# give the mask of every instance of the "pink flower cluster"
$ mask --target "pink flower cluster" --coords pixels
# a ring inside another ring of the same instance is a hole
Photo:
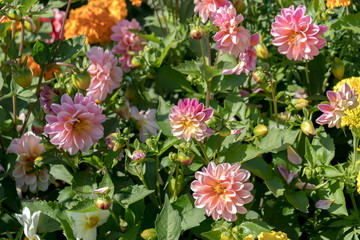
[[[51,143],[68,151],[72,155],[76,154],[79,150],[86,151],[104,135],[104,127],[100,124],[106,120],[106,116],[102,114],[102,108],[96,105],[96,104],[91,97],[85,97],[81,94],[77,93],[73,101],[69,95],[65,94],[61,97],[61,104],[52,104],[51,107],[54,113],[46,116],[47,125],[45,126],[44,131],[49,134]]]
[[[226,0],[194,0],[195,8],[194,7],[194,12],[199,12],[199,16],[202,18],[202,22],[205,23],[210,17],[211,21],[213,19],[212,14],[216,12],[220,7],[223,7],[232,5],[230,1]]]
[[[54,17],[50,19],[48,18],[39,18],[40,21],[45,22],[50,22],[52,26],[51,39],[48,39],[44,41],[47,43],[52,43],[57,40],[60,40],[61,28],[63,21],[64,23],[65,15],[66,13],[63,11],[58,10],[60,9],[54,8],[52,10],[54,14]]]
[[[131,61],[133,57],[129,52],[137,53],[143,49],[143,43],[146,40],[129,31],[129,29],[140,30],[142,29],[139,23],[136,19],[132,19],[131,22],[125,19],[117,22],[117,25],[111,28],[114,33],[110,36],[112,41],[118,42],[116,46],[111,50],[116,54],[121,54],[120,61],[122,65],[123,70],[126,71],[130,70],[133,66],[132,67]]]
[[[198,208],[205,208],[206,214],[207,216],[211,216],[215,220],[221,219],[221,217],[228,221],[235,221],[237,218],[237,213],[246,214],[247,210],[244,205],[252,201],[253,197],[250,191],[253,189],[253,184],[247,182],[251,175],[247,170],[240,169],[241,165],[239,164],[230,165],[229,163],[224,163],[217,165],[212,161],[207,167],[203,167],[202,170],[195,173],[196,180],[192,182],[190,187],[193,192],[193,196],[195,199],[195,206]]]
[[[278,50],[281,54],[285,54],[290,61],[292,59],[297,60],[312,60],[314,56],[319,55],[319,49],[325,46],[326,40],[320,36],[328,30],[327,26],[312,24],[312,17],[305,15],[306,11],[306,7],[300,4],[296,9],[292,6],[281,10],[281,15],[276,15],[274,24],[272,23],[271,35],[275,38],[272,43],[276,46],[278,46]]]
[[[86,53],[92,64],[87,69],[91,77],[91,81],[89,86],[87,89],[87,96],[92,96],[95,100],[104,101],[107,95],[112,93],[115,89],[119,87],[122,80],[123,73],[121,68],[117,67],[118,61],[116,57],[108,50],[104,50],[100,47],[93,46],[90,51]]]
[[[321,125],[328,124],[329,129],[333,127],[340,128],[341,126],[341,119],[344,114],[345,110],[349,109],[353,109],[359,105],[358,100],[357,102],[358,95],[355,94],[355,90],[350,88],[350,86],[346,83],[342,86],[342,90],[338,92],[327,91],[327,96],[331,104],[319,104],[318,106],[319,110],[323,112],[323,113],[320,117],[316,119],[316,123]]]
[[[199,102],[197,99],[188,99],[178,101],[178,105],[172,108],[172,114],[168,115],[170,120],[172,129],[172,133],[175,137],[184,139],[189,142],[192,137],[198,141],[203,141],[205,137],[212,135],[214,132],[212,129],[207,127],[205,122],[211,118],[213,114],[213,109],[208,108],[204,110],[204,104]]]

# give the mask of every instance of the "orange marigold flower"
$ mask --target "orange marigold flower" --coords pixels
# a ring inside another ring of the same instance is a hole
[[[6,15],[0,22],[0,23],[4,23],[11,22],[11,21]],[[21,24],[18,20],[16,23],[16,31],[20,31],[21,27]],[[10,26],[9,30],[13,29],[12,28],[12,26]]]
[[[349,6],[351,2],[351,0],[327,0],[326,4],[327,8],[329,8],[333,9],[334,7]]]
[[[142,3],[142,0],[130,0],[133,6],[137,6],[140,7]]]
[[[114,17],[116,21],[120,21],[121,19],[125,19],[127,16],[126,0],[90,0],[88,5],[89,5],[93,7],[97,7],[102,9],[106,9],[110,14],[113,18]]]

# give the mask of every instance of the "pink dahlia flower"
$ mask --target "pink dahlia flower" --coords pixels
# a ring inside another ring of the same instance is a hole
[[[66,94],[61,97],[61,104],[52,104],[51,107],[55,114],[48,114],[46,117],[47,124],[44,129],[45,132],[49,134],[51,143],[68,151],[72,155],[76,154],[79,150],[86,151],[103,136],[104,132],[103,126],[101,124],[106,120],[105,115],[102,114],[102,108],[95,103],[91,97],[85,97],[81,94],[77,93],[73,101],[70,96]]]
[[[226,75],[227,74],[235,74],[239,75],[243,72],[247,75],[249,75],[250,71],[251,71],[255,70],[256,66],[257,53],[254,47],[259,43],[260,37],[259,39],[259,34],[255,34],[251,36],[250,41],[250,47],[248,47],[248,49],[243,52],[239,54],[239,63],[232,69],[224,69],[222,73]]]
[[[15,153],[19,155],[19,157],[17,161],[14,169],[12,175],[15,179],[17,186],[21,188],[21,190],[25,192],[29,188],[31,192],[37,192],[38,190],[45,191],[47,190],[50,182],[50,177],[48,169],[45,167],[41,169],[37,167],[35,167],[34,160],[38,157],[45,152],[45,148],[43,144],[39,142],[42,139],[31,132],[27,132],[20,138],[16,138],[12,140],[8,149],[7,148],[7,153]]]
[[[117,54],[121,54],[120,61],[122,63],[122,67],[124,71],[128,71],[129,69],[133,67],[131,63],[132,57],[129,52],[137,53],[143,49],[143,43],[146,40],[127,30],[131,29],[140,30],[142,29],[139,23],[136,19],[132,19],[131,22],[125,19],[117,22],[117,25],[111,28],[114,33],[111,36],[111,40],[119,43],[112,49],[113,53]]]
[[[172,108],[172,114],[168,115],[171,123],[172,131],[173,135],[180,139],[181,138],[187,141],[189,141],[192,137],[198,141],[203,141],[205,137],[212,135],[214,132],[212,129],[207,127],[205,122],[211,118],[213,114],[213,109],[204,109],[203,103],[199,103],[197,99],[188,99],[178,101],[178,105]]]
[[[121,68],[117,67],[118,61],[116,57],[108,50],[103,50],[102,48],[94,46],[87,54],[87,55],[91,62],[91,64],[87,69],[90,74],[91,78],[91,82],[87,90],[87,96],[92,96],[95,100],[104,101],[107,95],[112,93],[115,89],[119,87],[122,80],[122,76],[123,74]]]
[[[60,40],[61,28],[63,22],[65,18],[65,14],[67,14],[63,11],[58,10],[60,9],[54,8],[52,10],[54,14],[54,17],[50,19],[48,18],[39,18],[40,21],[45,22],[50,22],[52,26],[51,39],[46,39],[45,42],[48,43],[52,43],[57,40]]]
[[[236,10],[232,5],[229,6],[225,6],[220,8],[215,12],[212,15],[213,20],[213,24],[215,24],[217,26],[226,28],[238,26],[240,23],[244,21],[244,17],[241,14],[237,15]]]
[[[298,60],[312,60],[314,56],[319,55],[319,49],[324,47],[326,43],[326,40],[319,36],[326,32],[328,28],[324,25],[319,25],[311,24],[312,20],[310,16],[305,15],[306,7],[300,4],[295,10],[293,6],[281,10],[281,15],[276,15],[274,24],[272,23],[271,35],[275,38],[272,43],[276,46],[278,46],[278,50],[281,54],[285,54],[290,61],[291,59]]]
[[[230,1],[226,0],[194,0],[195,8],[194,7],[194,12],[199,12],[199,16],[202,18],[202,22],[205,23],[209,18],[212,19],[212,14],[216,12],[220,7],[229,6],[233,5],[232,4]]]
[[[228,221],[235,221],[237,218],[237,213],[246,214],[247,210],[243,205],[252,201],[253,197],[250,192],[253,188],[253,183],[246,183],[250,177],[251,173],[246,170],[240,168],[240,164],[231,165],[228,163],[224,163],[217,165],[212,161],[207,167],[203,167],[201,172],[199,171],[194,174],[196,179],[192,182],[190,187],[193,192],[193,196],[195,199],[195,206],[198,208],[205,208],[206,214],[207,216],[211,216],[215,221],[222,217]]]
[[[155,136],[159,130],[159,128],[156,122],[156,109],[149,109],[145,112],[144,110],[139,111],[136,107],[131,107],[130,110],[130,117],[134,119],[136,123],[137,128],[140,132],[140,140],[141,142],[145,142],[148,137],[151,136]]]
[[[318,106],[319,110],[323,112],[323,113],[320,117],[316,119],[316,123],[321,125],[328,124],[329,129],[333,127],[340,128],[341,126],[341,119],[344,115],[345,110],[356,108],[359,104],[357,100],[358,95],[355,94],[355,90],[351,89],[349,85],[345,83],[342,87],[342,90],[338,92],[327,91],[327,96],[331,104],[319,104]]]

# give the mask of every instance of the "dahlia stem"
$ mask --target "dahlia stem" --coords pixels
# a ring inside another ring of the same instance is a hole
[[[19,62],[20,64],[21,62],[21,56],[23,52],[24,40],[24,22],[22,21],[20,21],[21,25],[20,34],[20,39],[21,37],[20,42],[18,56],[20,57]]]
[[[176,164],[175,173],[175,183],[173,191],[173,201],[176,201],[177,197],[178,180],[178,173],[179,175],[178,170],[179,164]]]
[[[139,179],[140,179],[144,186],[147,190],[151,190],[148,185],[144,177],[143,172],[143,163],[140,163],[140,173],[138,170],[136,166],[135,165],[135,170],[138,175]],[[156,195],[157,194],[153,193],[149,195],[151,201],[159,208],[161,208],[161,203],[159,203],[156,197]]]
[[[308,90],[310,90],[310,81],[309,72],[308,65],[308,61],[306,61],[305,64],[305,69],[306,79],[308,87]]]
[[[159,24],[163,33],[166,34],[161,22],[158,12],[156,7],[155,2],[156,1],[152,0],[153,7],[156,15],[159,22]]]
[[[161,197],[160,188],[159,173],[160,164],[159,155],[156,155],[156,182],[157,191],[158,199],[160,206],[162,205]]]
[[[354,197],[354,193],[349,194],[350,196],[350,197],[355,213],[356,217],[359,218],[359,214],[356,202]]]
[[[206,65],[205,51],[204,48],[202,39],[199,40],[202,54],[202,58],[203,58],[204,65]]]
[[[197,141],[198,144],[204,156],[204,160],[205,164],[206,164],[210,163],[210,161],[207,155],[203,144],[199,141]]]
[[[210,44],[209,37],[207,34],[206,37],[207,49],[208,53],[207,51],[208,57],[208,64],[209,66],[213,65],[211,63],[211,49]]]
[[[277,105],[276,90],[276,82],[273,78],[271,81],[271,86],[272,96],[274,111],[275,119],[277,128],[279,128],[278,112]]]
[[[17,99],[16,95],[14,95],[12,96],[13,110],[13,116],[14,126],[16,130],[17,122],[17,101],[16,97]]]
[[[109,209],[108,209],[112,217],[117,225],[117,227],[118,225],[120,229],[120,225],[119,221],[114,212],[110,207]]]
[[[355,171],[358,159],[358,152],[357,150],[359,142],[359,138],[357,137],[356,133],[352,132],[353,136],[353,171]]]
[[[0,135],[0,145],[2,149],[3,154],[7,153],[6,152],[6,150],[2,135]]]

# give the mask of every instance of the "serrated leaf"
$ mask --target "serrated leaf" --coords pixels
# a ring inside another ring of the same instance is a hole
[[[245,162],[254,158],[261,153],[261,151],[255,147],[249,144],[244,144],[242,143],[238,142],[230,146],[229,151],[224,154],[226,161],[226,162],[231,163],[241,162]]]
[[[134,203],[144,198],[150,194],[154,192],[154,190],[148,190],[142,185],[134,185],[127,188],[122,189],[120,194],[116,194],[114,195],[114,199],[120,203],[124,208],[128,208],[130,204]]]
[[[264,180],[272,179],[273,178],[273,174],[271,166],[265,162],[263,158],[260,158],[258,157],[251,160],[247,161],[242,164],[242,168],[249,170],[251,173],[259,177]]]
[[[345,29],[354,31],[356,33],[360,33],[360,12],[357,13],[348,15],[346,15],[342,17],[336,22],[334,24],[333,23],[331,27],[337,29]]]
[[[295,192],[285,192],[285,196],[287,200],[292,206],[301,211],[305,213],[309,212],[308,211],[309,201],[304,191],[297,191]]]
[[[185,61],[185,62],[180,64],[177,66],[173,67],[175,70],[187,75],[195,75],[200,76],[201,74],[200,70],[196,62],[197,61],[191,60],[193,61]]]
[[[227,110],[228,113],[224,116],[224,120],[226,121],[230,121],[239,111],[244,103],[243,100],[243,98],[237,93],[235,94],[231,94],[227,96],[224,102],[224,106],[225,110]]]
[[[83,213],[88,212],[98,211],[99,209],[95,204],[94,199],[88,199],[81,201],[77,202],[77,204],[70,209],[69,210],[69,211],[74,212],[79,212]]]
[[[305,158],[310,165],[311,166],[315,166],[317,162],[317,155],[314,149],[307,138],[305,140]]]
[[[69,59],[79,52],[83,47],[85,43],[85,36],[83,35],[79,36],[77,36],[66,40],[61,42],[60,46],[57,52],[56,56],[54,60],[56,62],[63,62]]]
[[[84,170],[84,171],[76,173],[72,181],[72,188],[80,197],[85,198],[83,199],[89,198],[93,191],[93,190],[97,189],[96,178],[96,173],[90,172],[90,170]]]
[[[181,224],[181,218],[178,211],[173,209],[169,201],[169,199],[167,195],[165,197],[165,201],[164,206],[161,212],[157,216],[155,223],[155,228],[159,239],[164,240],[178,240],[181,232],[181,228],[179,227]]]
[[[33,57],[35,62],[40,65],[43,65],[47,63],[50,59],[50,50],[47,44],[41,41],[37,41],[34,45],[33,47],[32,54]]]
[[[35,94],[30,90],[25,90],[21,92],[18,95],[19,98],[27,102],[36,102],[37,100],[37,98]]]
[[[255,221],[253,222],[242,222],[240,226],[243,230],[244,235],[246,236],[251,234],[255,236],[259,235],[262,232],[269,232],[271,229],[272,228],[265,223],[260,221]]]
[[[261,141],[259,145],[259,149],[261,149],[263,153],[271,152],[276,153],[285,150],[287,146],[293,145],[296,139],[299,132],[299,130],[280,129],[276,128],[271,128],[265,137],[261,139]]]
[[[69,184],[72,182],[73,178],[72,174],[68,171],[66,167],[62,165],[52,165],[50,170],[50,174],[56,179],[62,180],[63,181]]]
[[[157,80],[160,85],[165,89],[172,91],[179,89],[182,89],[188,92],[194,92],[190,84],[181,73],[168,66],[162,66],[157,70],[158,75],[156,80]],[[171,81],[168,80],[171,79]]]

